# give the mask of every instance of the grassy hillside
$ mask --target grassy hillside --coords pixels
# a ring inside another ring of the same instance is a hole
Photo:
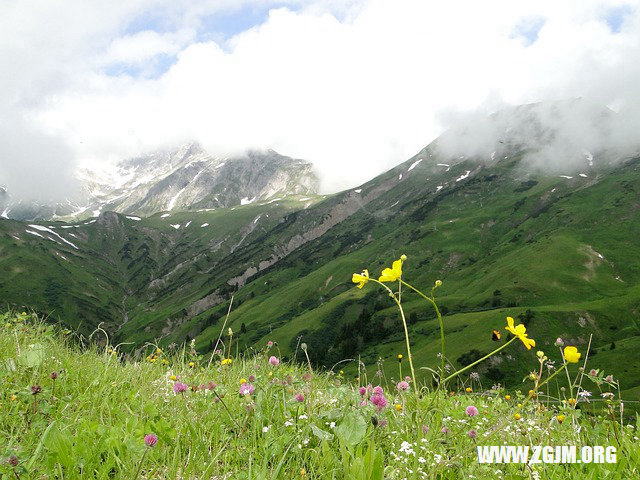
[[[352,383],[340,373],[321,373],[296,363],[279,362],[279,344],[259,344],[250,355],[228,357],[227,349],[235,344],[225,335],[223,353],[203,356],[189,347],[159,350],[150,344],[139,357],[129,358],[99,330],[82,346],[82,337],[38,320],[33,314],[0,314],[0,374],[3,382],[0,397],[0,479],[60,478],[159,479],[229,478],[251,480],[274,479],[338,479],[361,480],[489,478],[590,478],[636,478],[640,472],[637,418],[620,416],[620,396],[614,385],[599,384],[579,374],[575,363],[568,366],[572,378],[595,392],[588,404],[580,394],[574,407],[565,393],[546,395],[543,387],[535,398],[516,391],[483,388],[476,380],[460,377],[449,385],[450,393],[430,390],[420,383],[417,396],[410,386],[364,375]],[[577,445],[576,459],[583,459],[582,446],[615,447],[615,456],[591,457],[590,463],[484,464],[478,461],[477,446],[510,445],[532,448],[537,445]],[[528,369],[537,369],[537,357],[532,350],[525,360]],[[611,395],[609,402],[601,399],[596,389]]]
[[[396,369],[392,359],[404,350],[398,316],[386,294],[370,285],[360,291],[351,282],[351,275],[367,267],[374,276],[402,254],[406,254],[405,279],[419,287],[431,286],[437,278],[445,283],[438,292],[451,342],[447,357],[456,369],[462,359],[484,352],[491,346],[491,331],[509,315],[525,319],[533,337],[546,338],[544,348],[558,336],[585,349],[591,340],[591,354],[599,367],[616,375],[632,399],[637,399],[640,382],[638,367],[622,359],[640,346],[639,318],[640,286],[640,221],[637,197],[640,190],[640,158],[613,165],[603,161],[570,178],[531,173],[521,165],[524,152],[508,151],[491,162],[441,157],[433,145],[397,167],[354,190],[333,195],[211,211],[174,213],[137,220],[108,212],[93,223],[65,229],[68,225],[52,224],[65,239],[77,243],[78,250],[44,232],[44,239],[25,232],[32,227],[13,221],[0,221],[0,261],[7,275],[0,280],[0,300],[9,305],[32,307],[88,334],[100,321],[117,342],[126,342],[129,350],[155,339],[162,347],[194,339],[198,351],[210,352],[233,298],[229,324],[239,336],[238,351],[263,344],[268,337],[278,341],[284,356],[292,358],[300,341],[307,343],[312,363],[328,368],[345,359],[361,358],[371,374],[378,369],[379,358],[387,375]],[[409,292],[403,298],[409,320],[415,359],[427,367],[437,366],[438,327],[433,310]],[[514,385],[527,373],[518,350],[506,361],[478,370],[486,382]],[[357,375],[357,361],[340,364],[346,375]]]

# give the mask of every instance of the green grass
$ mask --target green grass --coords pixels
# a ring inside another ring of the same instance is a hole
[[[640,375],[611,344],[623,341],[631,350],[639,345],[640,278],[640,222],[637,195],[640,190],[640,165],[637,158],[614,168],[589,171],[589,178],[563,179],[525,172],[519,166],[520,155],[480,168],[473,162],[461,162],[447,171],[435,164],[449,161],[428,148],[406,162],[363,185],[360,195],[349,190],[326,198],[316,197],[307,210],[294,198],[268,204],[209,211],[172,212],[167,219],[158,214],[137,222],[120,215],[64,231],[62,222],[46,223],[79,246],[79,250],[27,234],[24,223],[0,220],[0,265],[5,273],[0,280],[0,300],[3,306],[31,308],[87,335],[100,323],[130,353],[152,340],[164,347],[195,339],[198,352],[210,353],[233,296],[230,325],[238,333],[243,323],[247,331],[239,337],[239,350],[263,345],[268,338],[278,341],[284,357],[292,358],[298,341],[308,342],[315,366],[329,369],[338,361],[359,355],[371,364],[383,357],[385,374],[393,374],[392,358],[404,351],[402,336],[397,334],[397,315],[389,298],[369,287],[359,291],[350,281],[352,273],[368,268],[374,276],[402,254],[407,254],[406,278],[417,286],[431,285],[437,278],[445,282],[438,292],[447,329],[455,329],[448,354],[452,363],[472,349],[484,351],[489,346],[491,329],[504,323],[504,316],[533,312],[530,328],[533,338],[568,338],[584,350],[591,338],[595,364],[619,378],[630,400],[639,400]],[[403,297],[408,314],[416,319],[410,326],[414,349],[424,367],[438,365],[433,310],[409,292]],[[484,368],[478,370],[485,380],[515,386],[528,372],[520,350],[513,353],[515,369],[497,365],[493,376]],[[357,374],[356,363],[342,364],[346,375],[353,379]],[[475,172],[463,183],[454,180],[470,168]],[[253,271],[238,288],[232,280]],[[429,155],[409,173],[407,165]],[[345,340],[344,331],[355,333]]]
[[[596,386],[585,376],[582,385],[594,392],[591,403],[579,402],[579,409],[570,408],[551,388],[551,397],[539,396],[519,411],[517,404],[525,398],[519,391],[488,388],[468,378],[452,387],[452,395],[435,392],[421,385],[420,396],[398,390],[392,380],[362,373],[359,382],[350,382],[340,373],[311,372],[303,365],[283,362],[276,366],[269,364],[269,356],[282,357],[277,342],[271,349],[264,343],[235,357],[230,366],[221,366],[221,356],[200,355],[188,346],[178,349],[166,349],[153,358],[156,347],[150,344],[139,357],[131,358],[112,345],[102,331],[95,331],[87,345],[79,346],[80,336],[42,322],[33,314],[18,315],[8,313],[0,316],[0,372],[3,387],[0,396],[0,478],[85,478],[132,479],[140,468],[139,478],[153,479],[325,479],[518,478],[565,479],[636,478],[640,472],[640,453],[636,417],[619,417],[618,390],[612,405],[615,421],[606,415],[598,390],[609,391],[611,386]],[[478,464],[476,446],[501,445],[543,445],[616,446],[617,463],[596,464]],[[369,401],[362,407],[358,385],[381,384],[390,405],[378,412]],[[252,395],[240,396],[238,388],[247,380],[256,388]],[[146,448],[143,436],[154,432],[158,444]],[[525,358],[529,369],[536,369],[537,360],[532,350]],[[189,387],[185,393],[174,393],[175,382],[183,382]],[[476,406],[480,414],[472,417],[464,413],[468,405]],[[453,332],[446,337],[452,345],[461,340]],[[18,458],[15,470],[7,461],[12,454]],[[42,387],[41,394],[31,394],[34,384]],[[559,413],[567,416],[561,424],[556,418]],[[478,433],[474,440],[468,436],[470,429]],[[577,374],[577,365],[570,366],[572,376]],[[297,393],[305,395],[302,403],[296,400]],[[521,412],[522,420],[515,421],[514,413]],[[451,319],[452,327],[465,319]],[[473,387],[473,393],[464,393],[465,387]],[[422,353],[416,352],[417,367]],[[49,375],[58,372],[55,381]]]

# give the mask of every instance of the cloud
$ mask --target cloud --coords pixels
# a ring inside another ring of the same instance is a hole
[[[103,10],[78,1],[74,6],[77,16],[51,11],[36,3],[44,11],[32,16],[34,7],[24,7],[30,26],[10,31],[11,45],[24,43],[26,51],[14,51],[9,44],[0,44],[0,52],[20,57],[26,72],[9,81],[10,95],[0,93],[1,116],[8,110],[30,121],[30,129],[53,138],[70,151],[72,161],[107,162],[192,140],[200,141],[211,153],[229,153],[251,148],[273,148],[281,153],[313,161],[322,175],[325,192],[357,185],[414,154],[462,116],[454,112],[490,113],[499,106],[582,97],[622,112],[633,126],[640,115],[640,66],[633,60],[640,57],[640,9],[637,1],[588,1],[573,3],[528,0],[522,2],[457,0],[450,2],[355,0],[348,2],[297,1],[293,2],[138,1]],[[243,7],[267,9],[266,21],[227,39],[203,30],[210,15]],[[624,144],[633,133],[629,127],[614,139]],[[156,12],[148,22],[140,21],[142,13]],[[34,35],[40,26],[59,25]]]

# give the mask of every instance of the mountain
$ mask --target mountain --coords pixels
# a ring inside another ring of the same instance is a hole
[[[161,151],[123,161],[112,168],[82,168],[77,176],[82,189],[81,197],[61,204],[8,203],[7,213],[12,219],[33,220],[81,220],[96,217],[103,211],[114,211],[127,214],[145,216],[164,211],[191,210],[229,207],[284,197],[290,195],[312,195],[317,193],[318,179],[309,162],[284,156],[272,150],[260,151],[249,151],[241,155],[223,158],[215,157],[206,153],[199,144],[191,143],[171,151]]]
[[[492,349],[491,329],[504,328],[506,315],[520,317],[539,348],[557,361],[559,356],[552,344],[558,336],[585,351],[591,344],[590,364],[614,375],[633,399],[640,393],[640,366],[628,361],[640,347],[640,269],[636,260],[640,254],[640,155],[614,156],[606,149],[574,153],[581,160],[563,173],[531,167],[532,146],[516,142],[496,143],[488,154],[462,155],[449,153],[441,138],[408,160],[359,187],[329,196],[297,196],[206,211],[173,211],[142,218],[107,212],[92,220],[78,223],[0,221],[0,261],[5,274],[0,280],[0,299],[7,305],[32,307],[88,334],[101,322],[115,342],[133,342],[131,349],[155,338],[163,347],[193,339],[202,353],[211,350],[231,305],[230,323],[241,349],[276,341],[284,355],[301,354],[297,343],[306,342],[312,362],[330,368],[342,359],[359,357],[373,377],[379,358],[387,375],[397,373],[396,353],[403,352],[403,332],[391,301],[374,284],[355,289],[350,275],[367,267],[374,276],[402,254],[406,254],[405,279],[427,290],[437,278],[444,282],[436,293],[443,312],[447,337],[447,357],[456,368]],[[416,365],[436,366],[439,347],[437,322],[433,310],[415,295],[403,293]],[[479,369],[484,382],[518,385],[531,367],[531,352],[515,346]],[[347,374],[357,373],[357,363],[340,363]]]

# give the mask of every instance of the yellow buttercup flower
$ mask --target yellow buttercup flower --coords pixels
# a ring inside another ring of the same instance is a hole
[[[379,279],[380,282],[393,282],[398,280],[402,275],[402,267],[403,259],[401,259],[394,261],[391,268],[386,268],[383,270]]]
[[[472,393],[472,391],[473,391],[471,387],[468,387],[465,389],[466,393]]]
[[[564,357],[567,363],[577,363],[581,357],[581,353],[578,352],[576,347],[572,346],[568,346],[564,348]]]
[[[511,400],[511,396],[509,395],[505,395],[505,398],[507,401]]]
[[[526,327],[522,324],[514,326],[514,319],[511,317],[507,317],[507,324],[506,330],[510,332],[522,341],[526,348],[529,350],[536,345],[535,340],[528,338],[526,331]]]
[[[398,412],[400,412],[404,409],[403,408],[401,404],[397,404],[396,403],[395,408]]]
[[[565,420],[566,416],[562,414],[561,414],[557,416],[557,420],[560,424]]]
[[[244,378],[241,378],[239,381],[240,384],[243,384],[247,382],[248,381]]]
[[[175,381],[177,381],[177,376],[175,375],[170,375],[170,380]]]
[[[193,362],[189,362],[188,366],[190,367],[188,368],[193,368],[195,367],[195,363]]]
[[[518,413],[517,412],[514,416],[514,419],[517,421],[521,419],[523,417]]]
[[[358,274],[354,273],[352,277],[352,281],[353,283],[357,283],[358,288],[363,288],[363,287],[369,280],[369,273],[367,269],[364,269],[361,274]]]
[[[230,358],[226,358],[221,361],[221,365],[228,365],[232,363],[232,359]]]

